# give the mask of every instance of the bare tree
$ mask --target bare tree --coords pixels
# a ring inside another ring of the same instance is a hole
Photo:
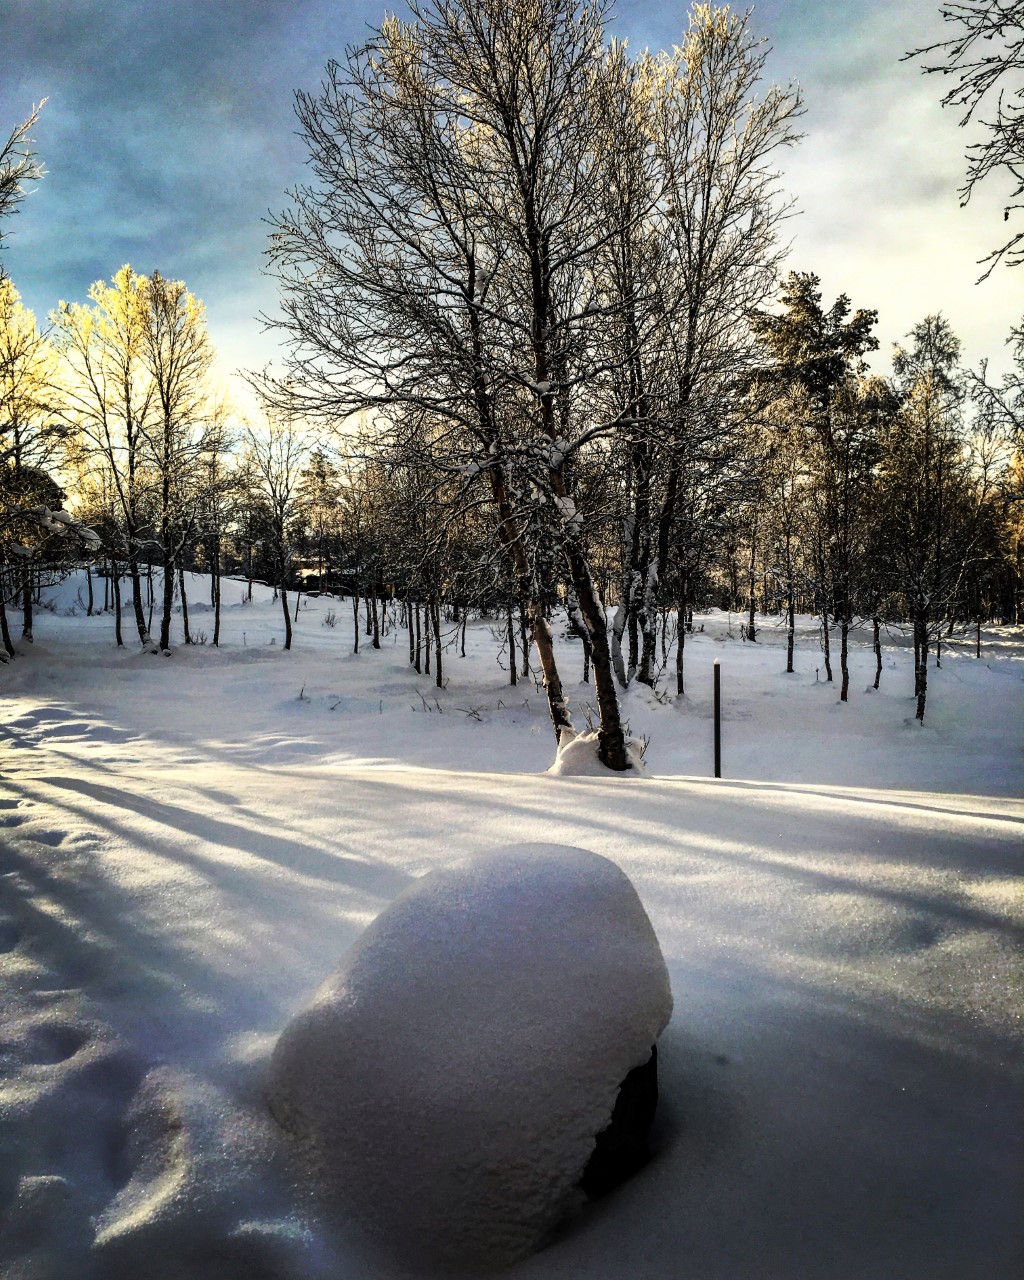
[[[769,48],[752,34],[746,16],[704,4],[695,6],[682,46],[649,62],[645,77],[650,134],[659,168],[657,204],[648,217],[659,259],[650,274],[657,283],[662,324],[654,327],[639,357],[650,369],[645,381],[649,405],[630,425],[633,498],[628,560],[633,589],[625,604],[643,616],[638,678],[650,684],[655,654],[655,631],[660,595],[678,539],[676,526],[681,496],[693,488],[695,478],[686,473],[723,454],[713,436],[735,430],[735,420],[721,409],[737,376],[749,366],[752,350],[747,314],[763,305],[772,291],[784,250],[778,243],[779,226],[791,207],[780,194],[773,156],[797,141],[796,123],[803,109],[797,88],[760,87]]]
[[[30,135],[46,99],[33,108],[28,118],[16,126],[0,148],[0,219],[14,212],[27,193],[28,184],[39,179],[44,171],[34,152]],[[5,234],[0,228],[0,248],[2,248]],[[5,274],[0,261],[0,279]]]
[[[590,417],[587,391],[604,373],[590,358],[587,267],[611,232],[597,198],[600,159],[591,122],[594,80],[601,66],[601,12],[570,0],[438,1],[412,7],[411,23],[388,19],[368,46],[329,66],[320,95],[298,94],[298,111],[319,185],[294,192],[295,209],[278,220],[269,255],[284,289],[284,327],[292,346],[288,388],[262,380],[264,394],[326,417],[368,412],[384,428],[418,413],[432,417],[429,452],[433,465],[480,479],[489,488],[499,538],[514,563],[520,597],[526,602],[556,734],[573,729],[555,663],[549,625],[536,599],[526,530],[538,501],[546,510],[543,526],[557,535],[568,574],[592,639],[604,762],[621,769],[629,764],[610,667],[604,610],[597,598],[572,488],[572,456],[611,426]]]
[[[307,446],[297,423],[289,416],[270,412],[261,427],[248,427],[244,434],[247,469],[250,483],[265,503],[269,516],[270,551],[279,590],[285,628],[285,650],[291,649],[293,630],[287,595],[287,586],[292,557],[292,524],[298,508],[298,494],[301,475],[307,456]]]
[[[205,438],[210,419],[211,397],[207,377],[214,355],[206,330],[204,308],[182,281],[167,280],[155,271],[143,287],[142,358],[152,384],[152,412],[143,423],[146,460],[153,470],[156,505],[156,535],[163,563],[162,603],[159,645],[164,652],[169,651],[176,571],[180,569],[183,549],[195,526],[200,495],[198,463],[213,443]],[[182,597],[182,611],[188,607]]]
[[[985,134],[983,140],[966,147],[967,171],[965,185],[960,189],[961,206],[967,205],[977,184],[1000,172],[1011,181],[1003,212],[1004,223],[1024,211],[1024,0],[961,0],[941,5],[940,14],[955,33],[947,39],[912,51],[904,57],[917,59],[941,54],[942,62],[924,64],[924,71],[954,78],[941,103],[961,111],[961,128],[977,122]],[[1014,267],[1024,262],[1024,230],[1019,230],[979,262],[987,267],[980,279],[984,281],[1000,261]]]
[[[124,530],[124,553],[131,582],[133,612],[140,641],[145,647],[153,646],[142,598],[140,553],[149,531],[148,518],[153,479],[145,453],[154,405],[154,385],[146,366],[146,280],[126,264],[115,275],[110,285],[98,280],[89,291],[92,306],[62,302],[53,316],[54,339],[65,365],[63,412],[68,423],[102,456],[116,497]]]

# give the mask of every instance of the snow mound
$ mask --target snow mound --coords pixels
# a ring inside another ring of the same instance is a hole
[[[579,849],[546,844],[509,847],[423,877],[377,917],[279,1041],[270,1066],[271,1111],[291,1137],[314,1192],[329,1216],[360,1224],[370,1240],[416,1265],[500,1267],[530,1252],[581,1196],[576,1188],[628,1072],[646,1062],[673,1009],[668,974],[655,933],[631,882],[613,861]]]
[[[550,775],[563,776],[615,776],[599,759],[599,734],[596,730],[580,734],[573,734],[563,730],[560,735],[555,761],[547,771]],[[634,740],[628,740],[627,750],[632,766],[631,772],[644,769],[641,744]]]

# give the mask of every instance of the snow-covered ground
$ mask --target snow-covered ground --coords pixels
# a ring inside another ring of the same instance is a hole
[[[634,686],[623,700],[634,733],[650,739],[643,776],[549,777],[555,744],[533,681],[510,688],[488,623],[469,624],[466,659],[447,652],[444,691],[409,668],[404,631],[352,655],[349,602],[304,600],[292,653],[283,653],[280,611],[265,588],[245,605],[243,584],[226,581],[223,647],[178,647],[169,658],[113,648],[111,617],[84,618],[75,581],[54,590],[25,655],[0,671],[3,765],[0,780],[0,1275],[17,1280],[363,1278],[367,1267],[298,1200],[263,1093],[275,1039],[368,923],[416,877],[473,853],[517,842],[555,842],[603,853],[628,873],[658,934],[672,980],[676,1012],[660,1043],[662,1097],[653,1164],[508,1275],[514,1280],[625,1276],[701,1280],[1011,1280],[1024,1262],[1024,803],[1024,634],[1009,628],[985,632],[980,660],[969,643],[951,645],[932,681],[925,727],[913,723],[911,650],[889,637],[881,691],[869,694],[874,655],[859,636],[849,705],[814,674],[822,665],[812,624],[801,630],[796,675],[784,675],[784,637],[767,618],[758,645],[741,642],[736,616],[705,614],[687,643],[687,698],[675,705]],[[725,780],[711,780],[711,666],[723,663]],[[594,698],[581,683],[579,645],[560,642],[564,674],[575,706]],[[195,579],[192,628],[213,631]]]

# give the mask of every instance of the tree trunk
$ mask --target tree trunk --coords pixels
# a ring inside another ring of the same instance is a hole
[[[752,642],[756,642],[757,635],[755,623],[756,603],[755,597],[756,585],[756,541],[757,527],[755,519],[751,529],[750,559],[748,569],[748,612],[747,639]]]
[[[213,590],[214,628],[212,641],[213,647],[219,647],[221,620],[221,572],[220,539],[218,535],[213,541],[212,565],[213,573]]]
[[[657,578],[657,563],[648,562],[643,577],[643,587],[639,612],[639,620],[641,643],[641,653],[637,676],[639,682],[653,687],[656,681],[655,670],[657,643],[658,603],[659,584]]]
[[[525,611],[521,599],[518,604],[521,655],[522,663],[520,673],[523,679],[529,678],[531,672],[530,663],[530,651],[529,630]]]
[[[365,622],[365,635],[370,638],[373,633],[373,622],[371,614],[371,591],[368,589],[364,600]]]
[[[873,686],[875,690],[879,689],[882,670],[882,650],[880,640],[880,619],[877,614],[872,618],[873,632],[873,645],[876,663],[874,682]]]
[[[441,628],[440,603],[436,597],[432,603],[433,626],[436,644],[435,682],[437,689],[443,689],[442,641]]]
[[[287,568],[282,558],[280,569],[280,597],[285,627],[285,639],[284,650],[290,650],[292,643],[292,621],[285,583]]]
[[[152,619],[155,605],[155,600],[153,582],[153,566],[151,562],[147,565],[147,584],[148,610],[146,624],[146,633],[151,642]]]
[[[590,636],[592,664],[600,718],[599,741],[599,758],[607,768],[621,772],[631,768],[616,690],[609,649],[607,619],[596,593],[591,573],[579,546],[571,537],[565,543],[565,553],[573,588]]]
[[[413,665],[416,672],[421,674],[422,646],[420,607],[418,600],[414,605],[415,640]]]
[[[787,614],[787,673],[794,673],[795,625],[795,596],[792,579],[787,583],[787,602],[786,606]]]
[[[2,641],[4,649],[12,659],[15,655],[15,651],[11,637],[5,603],[4,604],[2,585],[0,583],[0,637]]]
[[[676,680],[676,697],[684,697],[684,654],[686,629],[688,576],[686,572],[682,572],[680,576],[680,587],[678,603],[676,650],[675,660]]]
[[[360,628],[359,615],[359,593],[358,588],[354,588],[352,597],[353,619],[353,634],[354,644],[353,651],[355,655],[359,653]]]
[[[631,574],[625,574],[623,582],[623,597],[617,607],[612,624],[610,640],[610,653],[614,671],[619,684],[624,688],[628,687],[628,678],[622,652],[622,641],[630,611],[630,589],[627,584],[631,582]]]
[[[827,610],[823,610],[821,615],[822,621],[822,647],[823,657],[826,675],[826,679],[829,683],[833,681],[833,675],[831,663],[830,639],[829,615]]]
[[[511,686],[516,686],[518,679],[517,656],[516,652],[514,606],[510,600],[507,609],[507,637],[510,678],[509,682]]]
[[[563,729],[573,730],[554,655],[552,632],[541,603],[533,596],[531,564],[522,540],[522,535],[516,521],[506,485],[503,468],[498,464],[488,469],[492,495],[499,517],[499,539],[509,552],[512,558],[519,597],[525,602],[530,622],[532,642],[536,647],[553,728],[558,742]]]
[[[840,655],[841,683],[840,700],[844,702],[848,701],[850,677],[848,662],[848,646],[849,620],[844,616],[840,622]]]
[[[980,660],[981,654],[981,631],[982,629],[980,617],[979,617],[976,623],[976,658]]]
[[[105,565],[106,572],[104,578],[103,611],[105,614],[109,607],[109,597],[110,583],[109,578],[112,571],[111,562],[107,562]]]
[[[928,652],[927,618],[921,611],[915,616],[916,649],[919,654],[917,677],[915,682],[916,704],[916,719],[922,723],[924,719],[927,693],[927,674]]]
[[[371,592],[372,626],[372,647],[379,650],[381,646],[377,591],[375,586]]]
[[[93,616],[94,610],[94,591],[92,570],[90,564],[86,564],[87,584],[87,616]]]
[[[183,636],[185,645],[192,645],[192,640],[190,630],[186,589],[185,580],[185,572],[183,566],[179,565],[178,575],[179,577],[179,589],[181,602],[182,616]]]
[[[116,561],[111,560],[111,571],[113,602],[115,617],[115,641],[117,647],[123,647],[122,620],[121,612],[122,608],[120,577],[120,570]]]
[[[165,554],[162,577],[162,602],[159,649],[167,653],[170,649],[170,632],[173,609],[173,602],[175,583],[175,566],[172,552],[168,549]]]
[[[29,642],[33,642],[33,585],[31,568],[26,567],[23,573],[22,587],[23,620],[22,637]]]
[[[626,675],[627,686],[635,676],[639,663],[639,631],[636,598],[637,591],[634,584],[634,592],[628,616],[628,663]]]

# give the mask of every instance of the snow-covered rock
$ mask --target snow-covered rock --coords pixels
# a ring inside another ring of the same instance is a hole
[[[504,1265],[533,1250],[580,1196],[577,1186],[628,1072],[646,1062],[673,1009],[668,974],[654,931],[633,886],[617,864],[575,847],[517,845],[423,877],[377,917],[277,1043],[271,1066],[270,1097],[273,1113],[291,1137],[318,1199],[335,1218],[359,1223],[376,1243],[401,1251],[408,1262],[488,1268]]]

